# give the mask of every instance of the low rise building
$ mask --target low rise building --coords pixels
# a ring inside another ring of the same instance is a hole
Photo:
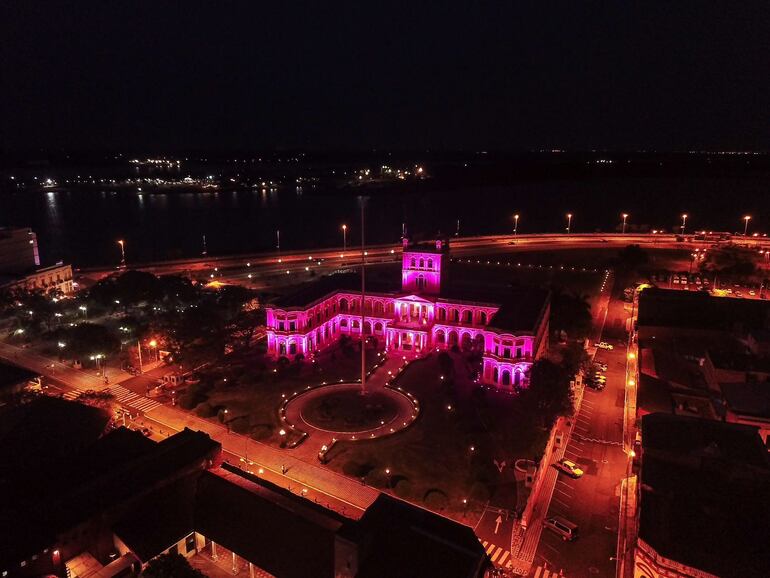
[[[767,450],[754,427],[665,414],[652,414],[642,417],[641,478],[638,487],[638,530],[634,556],[634,578],[723,578],[770,575],[770,551],[767,547],[767,538],[770,534],[770,472]]]
[[[60,262],[50,266],[40,267],[41,262],[35,233],[27,228],[0,228],[0,289],[18,289],[30,291],[40,291],[47,294],[57,292],[67,295],[74,291],[73,274],[71,265]]]
[[[108,417],[98,409],[50,397],[0,413],[2,450],[0,468],[5,491],[0,495],[0,525],[6,530],[0,544],[0,575],[4,578],[42,576],[67,577],[86,574],[107,578],[122,572],[137,572],[153,558],[166,553],[205,557],[232,573],[243,572],[252,577],[278,576],[282,578],[367,578],[440,576],[448,578],[482,578],[490,562],[471,528],[382,493],[364,512],[354,508],[346,515],[221,461],[221,446],[204,433],[186,429],[157,443],[138,432],[121,427],[95,440]],[[67,424],[55,432],[61,418]],[[23,431],[17,431],[16,424],[24,424]],[[56,442],[44,443],[58,435]]]

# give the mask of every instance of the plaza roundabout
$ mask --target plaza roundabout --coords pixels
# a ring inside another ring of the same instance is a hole
[[[304,390],[289,398],[282,409],[281,416],[283,420],[289,427],[303,432],[309,436],[333,441],[371,439],[395,433],[409,426],[419,414],[419,402],[415,397],[397,387],[376,383],[368,383],[366,392],[362,394],[360,382],[348,382],[320,386]]]

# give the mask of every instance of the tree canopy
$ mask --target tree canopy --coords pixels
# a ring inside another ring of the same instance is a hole
[[[591,307],[586,296],[564,291],[560,289],[552,289],[550,325],[554,330],[563,330],[576,337],[584,337],[590,330],[592,323]]]
[[[757,270],[757,263],[758,259],[756,253],[742,248],[728,246],[715,250],[711,250],[706,253],[706,258],[701,262],[699,267],[702,272],[712,274],[741,278],[749,277],[755,274]]]
[[[570,415],[574,412],[574,401],[570,383],[572,376],[567,368],[546,359],[542,359],[535,362],[531,369],[529,387],[524,391],[523,400],[541,420],[542,425],[546,428],[550,428],[558,417]]]
[[[85,322],[72,326],[62,327],[56,330],[55,337],[58,341],[64,343],[67,355],[76,359],[85,359],[93,355],[108,355],[118,351],[120,344],[119,338],[112,330],[105,326],[92,323]]]
[[[633,244],[625,247],[618,252],[617,259],[617,267],[622,270],[631,271],[635,270],[642,266],[647,264],[649,260],[649,254],[637,244]]]
[[[186,558],[179,553],[173,554],[167,553],[152,559],[144,570],[141,575],[144,578],[206,578],[206,575],[199,570],[192,567]]]

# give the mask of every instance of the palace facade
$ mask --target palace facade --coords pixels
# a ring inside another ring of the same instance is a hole
[[[326,277],[293,295],[280,299],[268,307],[266,316],[268,353],[273,358],[310,358],[317,352],[333,344],[343,335],[360,339],[362,329],[365,336],[373,336],[389,351],[415,355],[456,347],[478,351],[483,359],[479,382],[507,389],[526,387],[531,363],[546,353],[550,304],[548,291],[508,286],[498,287],[496,291],[475,286],[472,278],[454,279],[449,276],[449,244],[446,239],[428,243],[411,243],[404,238],[400,287],[390,288],[368,283],[362,307],[360,273],[337,273]]]

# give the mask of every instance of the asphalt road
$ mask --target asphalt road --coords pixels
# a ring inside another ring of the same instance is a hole
[[[586,387],[580,411],[575,418],[575,428],[567,446],[565,457],[577,463],[585,472],[581,478],[573,479],[560,472],[546,517],[561,516],[577,524],[579,528],[579,538],[572,542],[566,542],[546,528],[543,532],[530,575],[543,574],[544,570],[560,572],[568,578],[610,578],[615,576],[616,567],[614,557],[616,553],[621,481],[626,472],[627,458],[622,448],[625,393],[626,346],[623,330],[627,313],[622,302],[612,299],[601,337],[614,345],[614,351],[598,350],[594,360],[607,364],[607,386],[602,392]]]
[[[687,248],[708,245],[702,242],[690,243],[676,242],[674,235],[628,234],[613,234],[596,233],[592,234],[559,234],[505,235],[451,238],[452,255],[457,256],[485,253],[528,251],[543,249],[569,249],[614,247],[618,248],[630,244],[651,245],[657,248]],[[258,268],[266,266],[310,266],[319,259],[330,262],[335,266],[358,261],[361,255],[360,248],[349,247],[346,252],[339,247],[313,251],[301,250],[280,253],[276,252],[223,256],[203,256],[198,258],[150,263],[127,263],[131,267],[159,274],[181,274],[190,275],[211,274],[215,268]],[[369,260],[398,259],[400,251],[400,244],[366,246],[366,252]],[[116,268],[93,268],[77,272],[89,277],[98,278],[115,272]],[[764,242],[758,239],[751,241],[759,244]]]

